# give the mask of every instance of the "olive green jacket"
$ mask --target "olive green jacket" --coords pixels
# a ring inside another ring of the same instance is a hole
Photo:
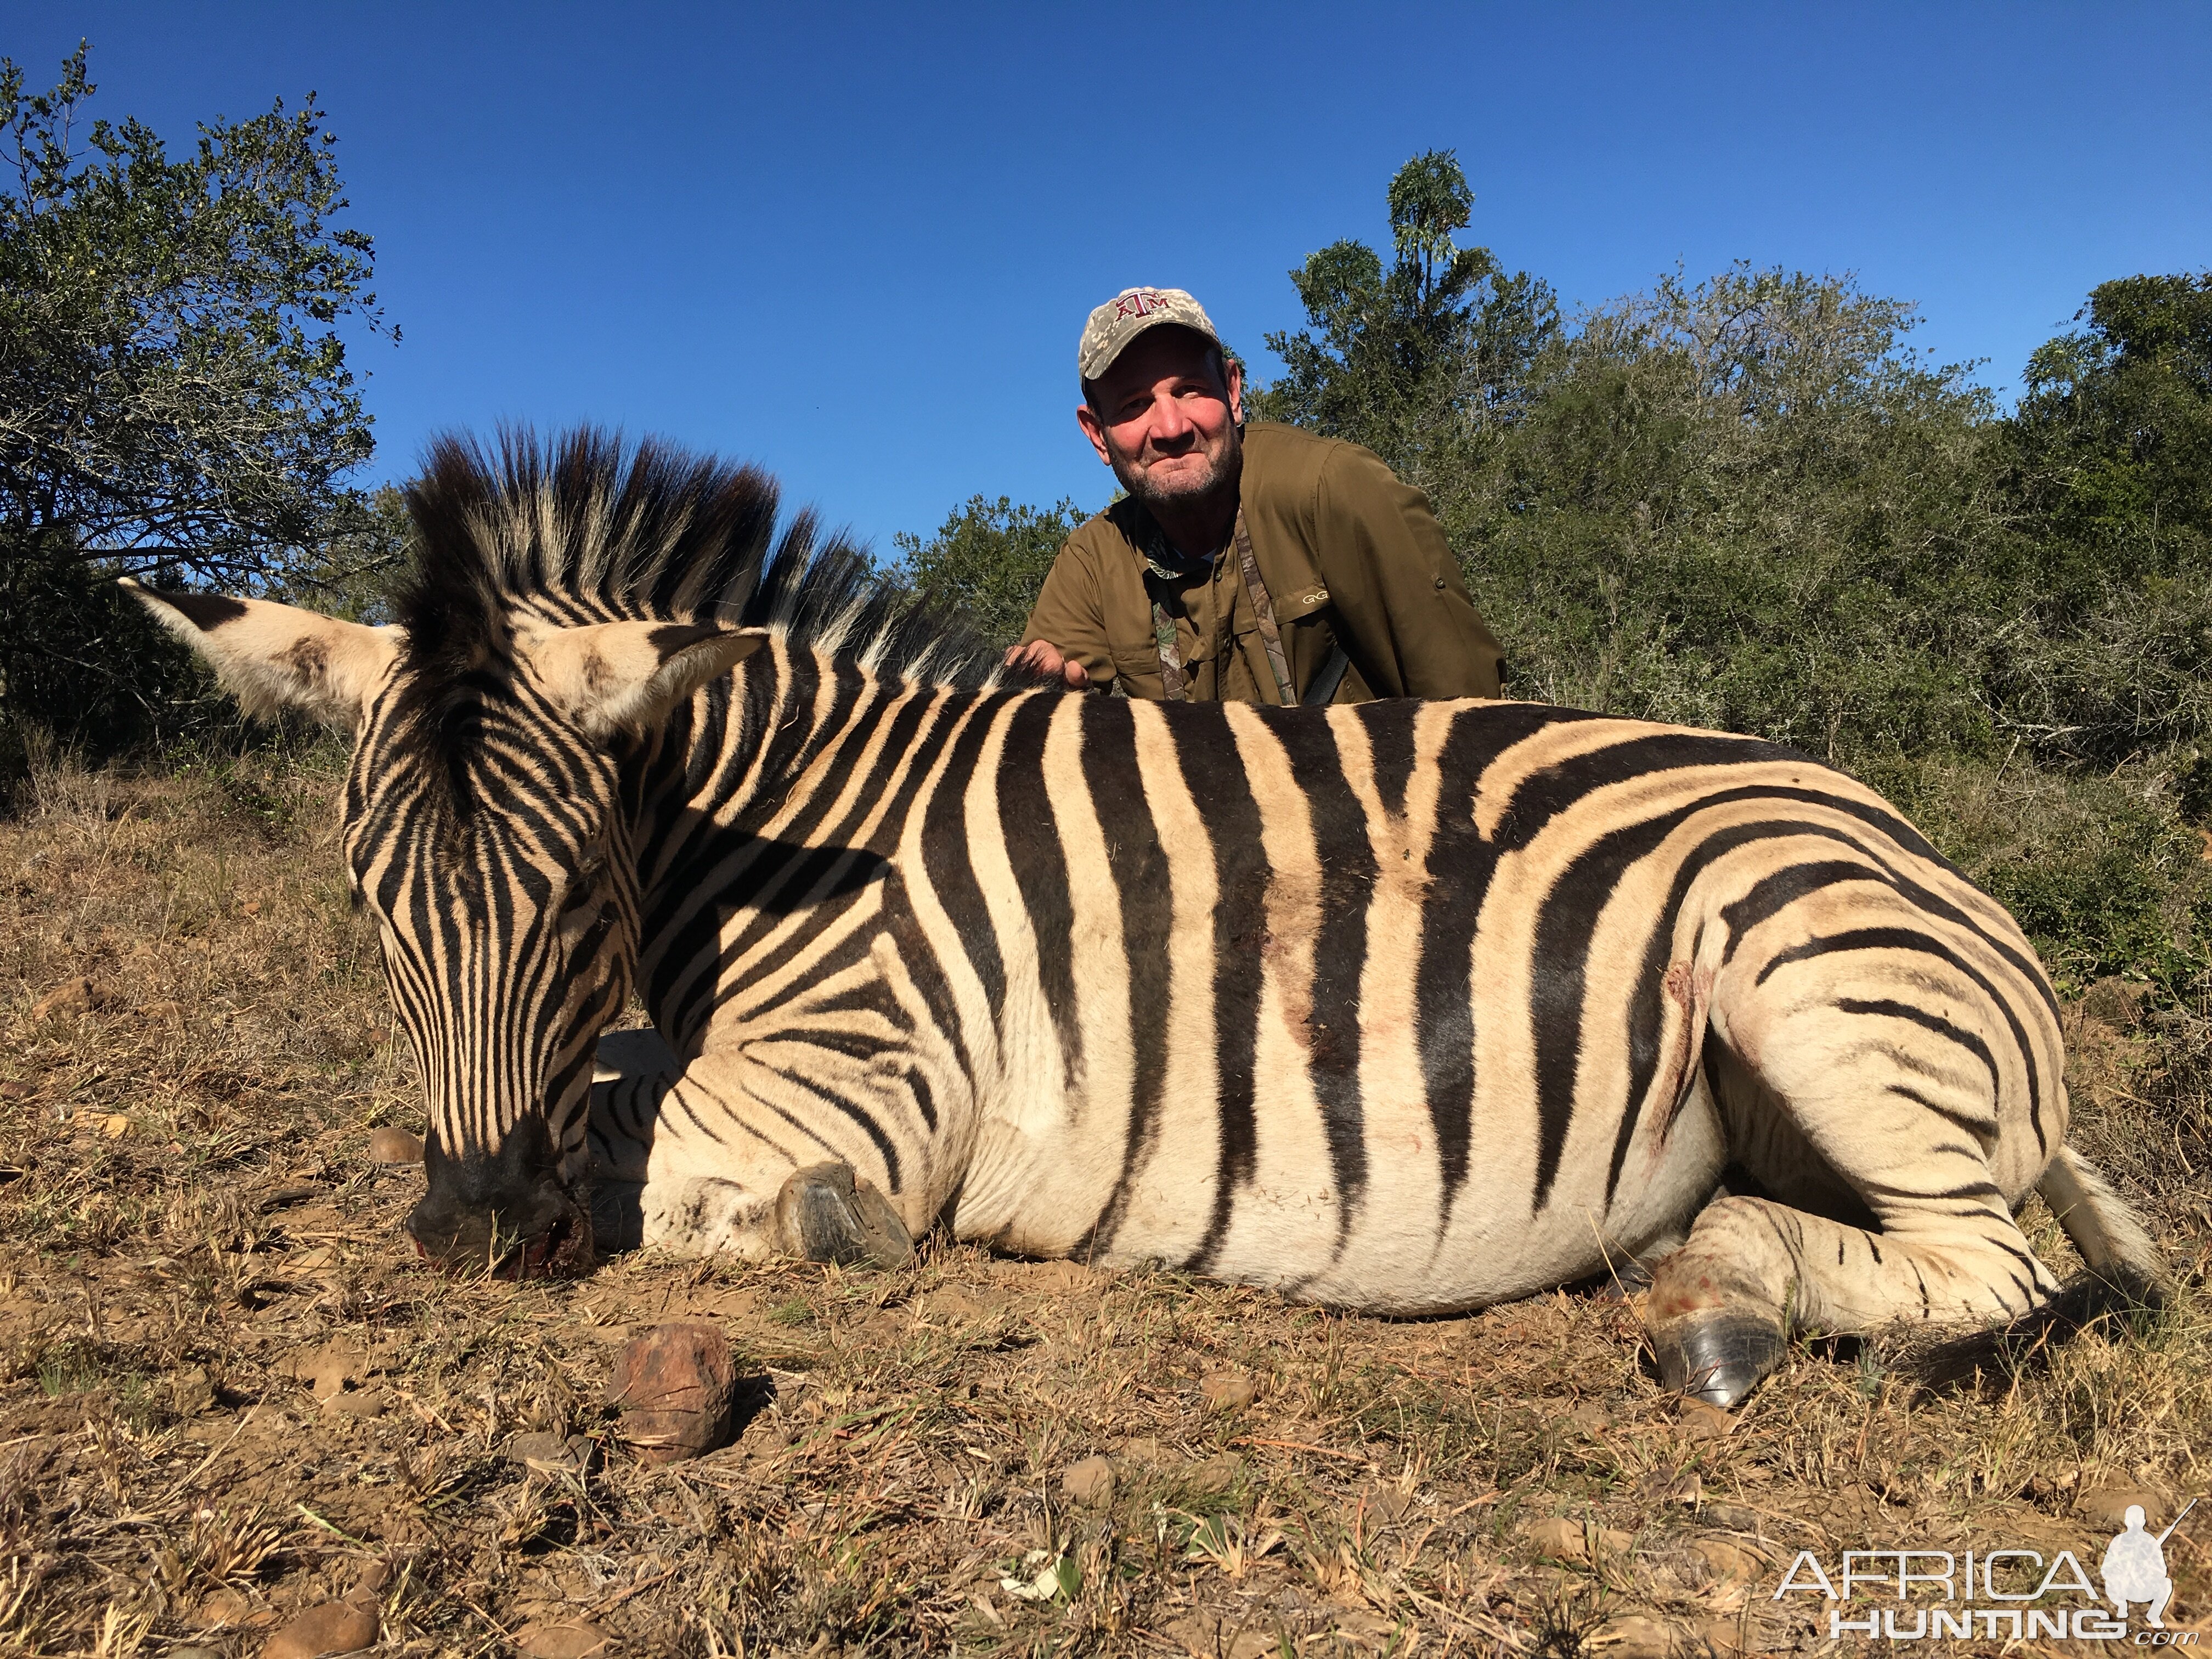
[[[1475,609],[1425,495],[1401,483],[1370,450],[1282,424],[1254,422],[1244,434],[1241,495],[1245,526],[1273,607],[1294,685],[1301,697],[1340,642],[1350,662],[1332,701],[1348,703],[1378,697],[1497,697],[1501,687],[1500,649]],[[1077,528],[1056,558],[1031,613],[1023,641],[1046,640],[1085,666],[1094,684],[1155,701],[1165,696],[1152,606],[1156,596],[1173,624],[1193,699],[1282,702],[1233,550],[1185,577],[1158,575],[1142,550],[1156,532],[1145,509],[1125,497]]]

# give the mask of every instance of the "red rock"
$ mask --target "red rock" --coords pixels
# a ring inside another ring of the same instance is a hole
[[[643,1462],[665,1463],[693,1458],[726,1444],[732,1437],[736,1375],[728,1341],[716,1327],[701,1322],[675,1322],[657,1327],[630,1341],[619,1353],[606,1401],[620,1412],[619,1437]]]
[[[401,1127],[387,1126],[375,1130],[369,1138],[367,1152],[372,1162],[385,1165],[407,1165],[422,1164],[424,1160],[424,1144],[422,1138]]]
[[[310,1608],[273,1633],[262,1649],[261,1659],[323,1659],[323,1656],[349,1653],[371,1646],[378,1640],[380,1624],[374,1611],[343,1601],[332,1601]]]

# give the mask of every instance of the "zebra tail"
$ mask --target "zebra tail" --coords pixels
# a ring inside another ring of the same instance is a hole
[[[2045,1302],[2019,1319],[1923,1347],[1906,1359],[1904,1368],[1929,1388],[1954,1387],[1976,1378],[2005,1381],[2033,1365],[2048,1348],[2102,1321],[2126,1322],[2165,1308],[2172,1294],[2166,1264],[2140,1219],[2095,1167],[2070,1148],[2061,1146],[2038,1188],[2087,1265]]]

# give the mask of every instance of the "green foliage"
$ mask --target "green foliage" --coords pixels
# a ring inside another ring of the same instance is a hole
[[[369,429],[334,324],[350,313],[377,326],[369,238],[331,222],[346,206],[321,114],[312,101],[245,121],[204,124],[190,154],[172,157],[160,137],[137,120],[95,121],[78,144],[83,104],[94,94],[81,46],[51,92],[27,96],[20,68],[0,58],[0,119],[13,143],[13,181],[0,189],[0,677],[7,721],[45,723],[95,749],[165,727],[157,715],[190,691],[152,632],[115,603],[109,578],[124,570],[248,591],[288,588],[350,556],[341,544],[386,534],[374,507],[340,481],[371,453]]]
[[[1703,284],[1664,278],[1653,291],[1592,312],[1533,362],[1522,417],[1495,433],[1430,491],[1479,598],[1506,644],[1514,694],[1706,726],[1761,732],[1847,762],[1876,750],[1937,744],[1984,751],[1996,741],[1996,714],[1976,695],[1982,621],[1992,599],[1990,560],[2008,534],[1990,460],[1992,410],[1957,368],[1930,366],[1906,346],[1910,307],[1859,292],[1849,281],[1737,267]]]
[[[1060,547],[1087,515],[1066,498],[1047,509],[1014,503],[1003,495],[995,503],[979,495],[952,514],[930,538],[901,532],[894,538],[900,556],[896,570],[918,596],[948,608],[998,647],[1018,641],[1036,597]]]
[[[1253,413],[1364,444],[1411,481],[1431,486],[1464,465],[1469,448],[1516,418],[1525,407],[1531,366],[1559,331],[1556,302],[1550,286],[1524,272],[1509,274],[1486,247],[1458,247],[1454,235],[1470,223],[1474,196],[1453,151],[1431,151],[1413,159],[1394,177],[1387,197],[1395,254],[1390,267],[1366,244],[1346,239],[1316,253],[1290,276],[1310,319],[1306,331],[1268,333],[1266,343],[1287,365],[1284,377],[1252,396]]]

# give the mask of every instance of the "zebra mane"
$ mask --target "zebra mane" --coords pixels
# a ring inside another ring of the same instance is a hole
[[[629,448],[617,434],[583,427],[547,443],[526,429],[503,429],[494,449],[454,435],[435,441],[406,498],[416,533],[414,556],[394,594],[394,618],[405,629],[402,690],[395,716],[441,794],[464,815],[479,797],[487,718],[503,702],[514,669],[512,634],[519,616],[563,627],[620,621],[705,622],[773,629],[796,648],[816,650],[883,676],[950,688],[1028,687],[1048,683],[1024,670],[1006,670],[981,635],[907,592],[840,533],[822,538],[812,512],[794,514],[777,532],[778,487],[757,467],[727,464],[649,439]]]
[[[432,687],[466,681],[502,657],[512,614],[525,610],[562,626],[619,620],[719,623],[776,630],[794,647],[820,651],[882,675],[941,685],[977,688],[1028,681],[1006,673],[982,636],[885,576],[841,532],[823,538],[813,511],[794,514],[777,534],[778,485],[754,465],[729,464],[651,439],[629,448],[617,434],[583,427],[544,443],[528,429],[502,429],[495,449],[450,434],[435,441],[406,497],[417,536],[414,559],[396,594],[395,617],[406,629],[409,665]]]

